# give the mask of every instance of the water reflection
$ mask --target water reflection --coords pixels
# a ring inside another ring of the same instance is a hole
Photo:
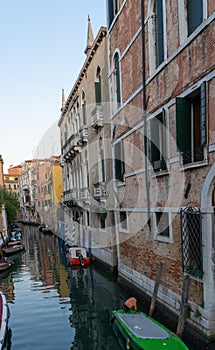
[[[9,320],[8,349],[17,350],[29,349],[34,350],[40,349],[45,350],[120,350],[119,346],[111,325],[111,311],[120,307],[129,295],[124,291],[120,289],[115,279],[98,267],[75,269],[68,267],[62,242],[54,236],[43,235],[36,227],[24,226],[23,242],[26,248],[25,252],[13,257],[14,263],[10,270],[0,274],[0,289],[5,294],[8,301],[11,315]],[[190,350],[213,349],[213,346],[204,347],[188,344]]]

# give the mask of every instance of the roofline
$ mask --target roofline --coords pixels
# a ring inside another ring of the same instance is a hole
[[[91,61],[99,45],[103,38],[107,36],[107,27],[101,26],[103,27],[100,27],[99,31],[88,54],[77,78],[69,95],[66,101],[59,120],[58,124],[59,128],[61,124],[64,116],[68,110],[70,103],[74,97],[75,94],[78,88]]]

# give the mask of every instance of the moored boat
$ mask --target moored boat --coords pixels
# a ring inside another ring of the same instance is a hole
[[[78,247],[74,246],[69,248],[67,253],[66,256],[71,266],[89,266],[90,264],[90,257],[87,256],[87,252],[85,248],[83,247]]]
[[[10,255],[15,254],[19,252],[24,250],[25,248],[25,246],[24,245],[20,243],[21,244],[16,244],[9,246],[2,247],[2,251],[4,255]]]
[[[188,350],[187,346],[184,343],[179,337],[170,330],[158,322],[154,319],[148,316],[144,312],[132,310],[128,311],[120,310],[116,310],[112,312],[112,321],[114,330],[118,337],[120,335],[126,349],[137,350],[177,350]]]
[[[8,320],[9,316],[9,310],[6,299],[5,295],[0,291],[0,350],[2,350],[4,349],[7,331]]]
[[[12,260],[2,259],[0,261],[0,272],[1,272],[5,271],[11,267],[14,263]]]

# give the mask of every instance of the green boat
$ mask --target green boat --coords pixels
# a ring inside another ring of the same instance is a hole
[[[112,312],[112,320],[113,328],[121,345],[126,349],[137,350],[189,350],[188,348],[178,336],[172,332],[167,328],[152,318],[143,313],[144,312],[131,310],[129,311],[119,310]]]

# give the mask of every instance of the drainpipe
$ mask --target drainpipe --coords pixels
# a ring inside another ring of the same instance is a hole
[[[150,227],[151,227],[150,222],[150,186],[149,182],[148,159],[148,141],[147,120],[147,115],[146,111],[147,107],[146,94],[146,86],[145,81],[146,81],[145,60],[145,31],[144,24],[145,20],[144,7],[144,0],[141,0],[141,14],[142,34],[142,75],[143,95],[143,109],[144,129],[144,140],[145,160],[145,181],[146,187],[147,207],[147,222],[149,226]]]

